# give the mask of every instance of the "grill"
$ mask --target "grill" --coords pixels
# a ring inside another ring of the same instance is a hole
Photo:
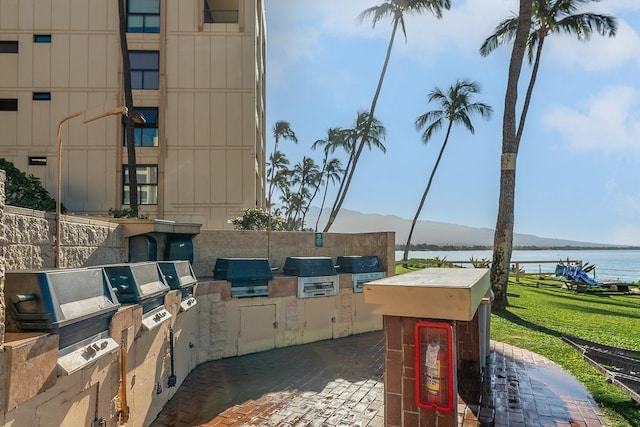
[[[119,301],[123,304],[140,304],[143,310],[142,325],[146,330],[151,330],[170,318],[171,314],[164,308],[164,297],[170,289],[164,279],[157,262],[139,262],[141,263],[115,264],[102,266]]]
[[[285,275],[298,276],[297,294],[298,298],[309,298],[336,295],[338,290],[339,277],[332,260],[330,257],[286,257],[285,264],[283,270]]]
[[[5,278],[5,293],[7,305],[7,312],[11,321],[7,322],[7,332],[50,332],[59,334],[58,372],[61,376],[71,374],[101,357],[118,349],[118,344],[110,337],[108,332],[111,318],[120,305],[102,269],[58,269],[56,270],[24,270],[7,272]]]
[[[352,273],[353,291],[355,293],[362,293],[364,284],[376,280],[386,277],[386,273],[380,262],[380,259],[376,256],[339,256],[337,259],[337,271],[340,273]]]
[[[214,270],[214,279],[219,280],[225,280],[231,283],[231,293],[232,297],[246,297],[269,296],[268,285],[269,280],[273,279],[273,273],[267,258],[217,258]]]
[[[193,294],[193,287],[197,284],[197,280],[191,266],[190,262],[185,260],[186,261],[162,261],[158,262],[160,269],[163,274],[166,281],[170,288],[174,290],[180,290],[181,294],[181,301],[180,306],[182,311],[185,311],[195,306],[197,302]]]

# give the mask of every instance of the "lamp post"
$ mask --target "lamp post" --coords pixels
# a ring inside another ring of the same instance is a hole
[[[61,135],[62,125],[66,122],[76,117],[80,116],[83,112],[78,112],[65,117],[58,122],[57,131],[57,138],[56,142],[57,146],[57,161],[56,194],[56,204],[55,208],[56,222],[55,253],[55,267],[59,269],[61,256],[60,248],[61,230],[61,179],[62,149],[62,139]],[[95,120],[114,115],[128,114],[128,110],[125,106],[121,106],[93,117],[84,120],[83,123],[85,124]]]

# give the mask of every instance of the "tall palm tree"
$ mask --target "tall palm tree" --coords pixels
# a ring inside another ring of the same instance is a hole
[[[125,101],[125,105],[129,112],[133,113],[133,103],[131,73],[129,53],[126,35],[127,33],[127,17],[126,6],[127,0],[118,0],[119,22],[119,32],[120,44],[123,68],[123,88]],[[129,195],[129,203],[131,214],[136,217],[138,216],[138,198],[137,171],[136,152],[134,126],[131,116],[127,114],[125,120],[125,129],[127,152]]]
[[[485,57],[499,45],[515,39],[509,70],[509,78],[505,100],[505,110],[503,124],[503,145],[502,150],[499,207],[494,238],[494,249],[491,276],[492,286],[496,297],[492,305],[495,310],[503,310],[507,305],[507,289],[510,259],[512,254],[515,194],[515,182],[516,160],[520,142],[538,71],[544,40],[551,34],[562,32],[576,35],[579,40],[588,40],[595,29],[602,36],[614,36],[617,29],[616,19],[611,16],[591,13],[575,13],[578,7],[597,0],[533,0],[521,0],[519,16],[506,19],[497,26],[494,34],[486,39],[479,51]],[[516,122],[517,85],[525,51],[527,51],[529,62],[533,62],[532,71],[519,120]]]
[[[342,145],[349,153],[347,164],[344,171],[344,176],[347,179],[342,179],[326,225],[323,231],[328,232],[335,219],[340,209],[347,191],[356,167],[357,162],[362,150],[366,147],[370,150],[374,147],[386,154],[386,148],[382,142],[386,136],[386,129],[379,120],[372,116],[367,112],[359,112],[353,127],[349,129],[344,130]]]
[[[279,139],[289,140],[297,144],[298,140],[294,132],[291,128],[289,122],[285,121],[277,121],[273,127],[272,132],[274,139],[274,147],[271,159],[276,158],[275,154],[278,150]],[[269,184],[267,196],[267,207],[270,211],[272,207],[271,203],[274,189],[275,189],[274,175],[276,171],[272,163],[271,173],[268,179],[269,180]]]
[[[404,250],[403,261],[407,260],[412,237],[416,224],[433,181],[433,179],[449,139],[450,133],[454,124],[462,124],[473,134],[475,130],[470,119],[469,114],[477,114],[486,119],[490,118],[493,109],[488,105],[480,102],[471,102],[472,95],[479,93],[479,87],[476,82],[462,81],[458,80],[454,85],[450,86],[446,93],[437,87],[428,94],[428,103],[434,102],[439,105],[440,109],[429,111],[419,116],[415,121],[416,128],[421,129],[427,126],[422,135],[423,143],[428,143],[435,132],[441,129],[444,123],[448,123],[445,138],[436,161],[430,175],[428,182],[413,220]]]
[[[376,105],[378,100],[398,28],[400,26],[406,42],[405,14],[421,14],[425,12],[431,12],[436,18],[441,18],[443,10],[450,8],[450,0],[386,0],[382,3],[369,8],[360,13],[357,19],[361,22],[370,17],[374,28],[377,23],[384,18],[390,17],[392,21],[392,30],[387,49],[385,58],[374,96],[368,112],[369,126],[374,117]],[[360,140],[353,155],[351,169],[347,176],[347,181],[342,183],[337,195],[326,226],[324,232],[328,231],[335,220],[350,186],[351,180],[361,154],[369,136],[369,132],[365,130],[361,135]]]
[[[591,2],[596,2],[600,0],[534,0],[532,7],[532,21],[527,43],[527,52],[529,63],[533,63],[532,71],[518,126],[517,137],[518,145],[521,138],[527,113],[538,72],[542,50],[546,37],[562,32],[575,35],[581,41],[589,40],[594,30],[602,36],[614,37],[617,30],[617,22],[615,18],[609,15],[590,13],[575,13],[581,5]],[[487,56],[500,45],[512,41],[517,27],[518,17],[514,16],[503,21],[496,27],[496,32],[485,40],[480,49],[481,55]]]

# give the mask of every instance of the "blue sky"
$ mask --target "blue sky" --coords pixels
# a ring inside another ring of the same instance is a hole
[[[567,35],[553,35],[545,41],[541,65],[518,156],[516,184],[515,232],[548,237],[604,243],[640,245],[640,0],[604,0],[580,10],[610,14],[618,19],[618,34],[613,39],[594,35],[587,44]],[[453,7],[439,20],[430,15],[406,17],[407,42],[398,34],[375,115],[387,128],[386,155],[379,151],[364,152],[343,207],[366,213],[390,214],[412,219],[445,135],[441,130],[425,145],[413,124],[417,116],[438,106],[427,103],[427,93],[437,86],[445,90],[459,78],[478,82],[481,92],[473,99],[493,106],[494,114],[489,122],[474,116],[475,134],[455,126],[419,219],[481,227],[494,228],[497,214],[504,96],[511,45],[500,47],[485,59],[477,52],[483,40],[494,32],[495,25],[518,10],[517,0],[452,0]],[[380,21],[374,30],[369,22],[358,23],[357,16],[362,10],[381,3],[375,0],[266,0],[267,34],[267,105],[268,153],[274,148],[271,129],[276,121],[287,120],[300,141],[297,145],[285,140],[281,147],[293,165],[306,155],[321,163],[322,152],[310,150],[314,141],[324,138],[329,127],[350,127],[359,111],[368,110],[375,90],[391,30],[390,20]],[[521,79],[520,100],[524,95],[531,69],[526,63]]]

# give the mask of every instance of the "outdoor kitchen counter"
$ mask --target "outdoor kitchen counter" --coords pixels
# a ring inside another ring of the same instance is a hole
[[[384,278],[366,284],[364,288],[364,295],[365,303],[376,305],[374,312],[378,314],[395,316],[453,320],[470,321],[474,316],[483,298],[490,291],[489,269],[447,268],[426,268],[413,272]]]

